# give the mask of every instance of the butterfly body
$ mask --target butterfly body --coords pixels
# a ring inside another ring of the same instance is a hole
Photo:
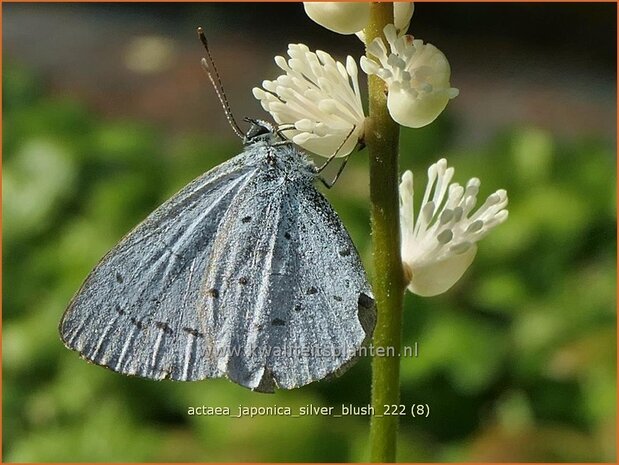
[[[88,360],[121,373],[154,379],[195,380],[224,377],[253,390],[270,392],[277,388],[292,389],[340,372],[355,359],[355,351],[370,337],[375,321],[372,293],[355,247],[332,207],[314,186],[318,170],[294,145],[280,141],[271,129],[252,136],[244,152],[197,178],[147,217],[99,262],[72,300],[59,325],[63,343]]]

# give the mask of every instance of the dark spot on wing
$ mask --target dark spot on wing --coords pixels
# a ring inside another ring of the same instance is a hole
[[[131,317],[130,319],[131,323],[135,325],[140,330],[144,328],[144,324],[140,321],[138,321],[135,317]]]
[[[360,307],[367,308],[372,308],[374,305],[374,299],[363,293],[362,292],[359,296],[358,300],[358,304]]]
[[[121,274],[120,273],[116,273],[116,280],[117,282],[122,284],[124,281],[124,280]]]
[[[204,337],[204,334],[193,328],[184,327],[183,330],[184,331],[189,334],[195,337],[200,338]]]
[[[315,294],[319,291],[314,287],[313,286],[309,288],[308,288],[306,292],[309,295]]]
[[[291,236],[289,232],[285,232],[284,237],[288,240],[292,239],[291,238]]]
[[[359,299],[358,303],[360,307],[367,308],[372,308],[374,305],[374,299],[373,299],[368,295],[363,293],[359,294]]]
[[[172,328],[165,322],[163,322],[157,321],[156,323],[155,321],[155,326],[162,331],[167,334],[172,334],[173,332]]]
[[[117,304],[115,307],[116,312],[121,316],[125,314],[125,311]]]
[[[285,321],[281,319],[277,318],[276,318],[272,320],[271,324],[274,326],[283,326],[285,325]]]
[[[344,257],[349,256],[351,254],[351,250],[348,248],[346,248],[339,251],[339,254]]]
[[[341,302],[343,300],[341,296],[333,296],[333,299],[338,302]]]
[[[240,220],[244,223],[249,223],[247,222],[251,221],[252,217],[251,216],[247,216],[245,217],[244,217]]]
[[[239,278],[238,282],[242,285],[246,285],[248,282],[248,278],[243,276]]]
[[[209,295],[214,298],[218,298],[219,296],[219,292],[216,288],[212,288],[207,292],[208,294]]]
[[[358,300],[358,312],[357,312],[359,321],[366,335],[364,340],[364,344],[367,343],[372,336],[376,323],[376,312],[374,304],[374,299],[364,293],[360,293]]]

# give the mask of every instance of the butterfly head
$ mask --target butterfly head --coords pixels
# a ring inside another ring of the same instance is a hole
[[[245,121],[249,122],[250,126],[243,139],[244,145],[250,145],[262,141],[269,143],[273,143],[281,140],[281,136],[277,133],[277,129],[271,124],[265,121],[245,118]]]

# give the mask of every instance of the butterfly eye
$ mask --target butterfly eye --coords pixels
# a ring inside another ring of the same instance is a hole
[[[273,128],[269,125],[258,120],[245,119],[251,123],[251,125],[245,136],[245,144],[256,142],[258,140],[263,139],[265,135],[273,135]]]
[[[263,126],[258,125],[254,125],[249,130],[247,135],[248,139],[252,139],[256,137],[270,133],[269,129]]]

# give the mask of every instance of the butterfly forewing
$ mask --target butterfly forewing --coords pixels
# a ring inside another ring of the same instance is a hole
[[[196,359],[196,349],[181,347],[179,337],[183,332],[198,340],[201,336],[199,315],[191,305],[200,276],[200,270],[207,265],[213,238],[218,226],[218,220],[255,171],[246,161],[246,153],[219,166],[192,182],[151,214],[104,257],[90,274],[71,302],[60,323],[61,337],[68,347],[77,351],[86,359],[125,374],[134,374],[150,378],[201,379],[215,375],[212,364],[201,364],[192,374],[184,368],[187,363],[186,351],[192,351],[192,360]]]

